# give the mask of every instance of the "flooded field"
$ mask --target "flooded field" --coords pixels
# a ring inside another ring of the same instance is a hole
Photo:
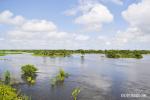
[[[33,56],[30,54],[15,54],[17,55],[12,55],[0,56],[1,60],[0,61],[0,72],[1,80],[3,77],[3,73],[9,69],[11,76],[11,80],[17,83],[14,87],[22,91],[20,92],[28,96],[33,100],[73,100],[71,94],[73,89],[80,86],[80,93],[78,96],[78,100],[150,100],[150,55],[144,55],[144,58],[140,59],[128,58],[113,59],[107,58],[101,54],[87,54],[81,57],[81,55],[75,54],[69,57],[47,57]],[[36,79],[36,83],[32,86],[27,84],[22,80],[21,75],[21,67],[26,64],[31,64],[35,65],[38,69],[38,71]],[[60,84],[54,87],[51,86],[51,80],[58,72],[60,68],[62,68],[71,75],[67,78],[66,78],[63,84]],[[128,94],[134,94],[129,96]]]

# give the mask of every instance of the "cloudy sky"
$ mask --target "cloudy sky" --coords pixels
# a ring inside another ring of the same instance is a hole
[[[150,49],[150,4],[150,0],[0,0],[0,49]]]

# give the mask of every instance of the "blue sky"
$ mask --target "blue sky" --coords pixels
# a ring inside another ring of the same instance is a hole
[[[149,6],[147,5],[150,4],[149,0],[1,0],[0,3],[0,49],[150,49],[148,45],[150,42],[150,33],[149,35],[150,30],[148,28],[150,24],[149,18],[150,14],[148,10]],[[145,14],[145,16],[141,15]]]

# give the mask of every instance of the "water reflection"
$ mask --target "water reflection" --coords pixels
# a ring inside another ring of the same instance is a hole
[[[43,63],[46,64],[47,64],[47,57],[42,57],[43,59]]]
[[[2,78],[3,73],[7,70],[11,71],[12,78],[20,82],[24,81],[27,81],[22,78],[21,77],[21,66],[25,64],[34,64],[39,70],[39,72],[35,78],[36,82],[34,85],[29,87],[28,84],[20,84],[16,86],[16,88],[21,89],[23,93],[24,94],[28,94],[26,95],[31,96],[32,100],[71,100],[71,93],[72,89],[76,87],[80,87],[81,91],[79,95],[79,100],[133,100],[131,99],[138,100],[150,100],[150,77],[149,79],[150,73],[149,74],[150,68],[150,66],[149,68],[150,62],[150,56],[147,56],[140,60],[141,59],[109,59],[102,55],[92,55],[94,54],[84,55],[82,58],[81,55],[75,55],[68,57],[52,57],[54,58],[46,57],[41,57],[33,56],[29,54],[22,54],[18,55],[8,55],[3,57],[8,59],[10,59],[5,61],[1,60],[0,61],[0,77]],[[52,78],[56,75],[60,67],[64,69],[64,70],[72,75],[69,78],[65,80],[63,84],[61,84],[56,87],[52,87],[50,83]],[[135,93],[138,91],[143,91],[141,92],[147,94],[148,97],[144,98],[122,98],[120,97],[121,93]]]
[[[86,56],[81,56],[81,63],[83,66],[85,58],[84,57]]]

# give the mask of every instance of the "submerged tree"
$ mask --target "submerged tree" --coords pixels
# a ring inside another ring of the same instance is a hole
[[[55,76],[57,77],[52,78],[51,81],[51,85],[53,85],[54,87],[55,84],[64,82],[65,78],[68,78],[69,76],[69,74],[64,71],[64,70],[60,68],[59,71],[59,73]]]
[[[28,64],[21,67],[23,68],[21,68],[23,75],[22,73],[22,78],[29,84],[34,84],[36,79],[36,72],[38,69],[33,65]]]

